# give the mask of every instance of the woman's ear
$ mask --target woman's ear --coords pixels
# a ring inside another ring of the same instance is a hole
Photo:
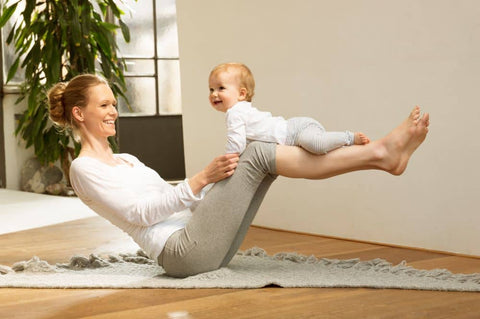
[[[79,122],[83,122],[84,120],[84,118],[83,113],[81,108],[77,106],[74,106],[72,109],[72,115],[75,120]]]
[[[241,101],[244,101],[246,99],[247,95],[248,92],[246,88],[242,87],[241,89],[240,87],[239,94],[240,92],[239,96],[239,100]]]

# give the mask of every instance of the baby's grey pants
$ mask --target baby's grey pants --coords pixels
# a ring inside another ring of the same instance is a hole
[[[276,166],[275,161],[276,143],[251,142],[242,154],[234,174],[228,178],[216,183],[194,210],[192,217],[184,229],[179,230],[171,235],[158,259],[158,263],[163,267],[167,275],[175,277],[183,277],[214,270],[227,265],[236,253],[241,244],[252,221],[269,187],[276,177]]]
[[[352,145],[354,142],[354,133],[349,131],[339,132],[325,131],[324,127],[316,120],[308,117],[295,117],[287,120],[287,134],[286,145],[290,145],[299,146],[312,153],[317,154],[325,154],[328,152],[343,146]]]

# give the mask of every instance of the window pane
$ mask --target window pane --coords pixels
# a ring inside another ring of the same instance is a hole
[[[18,55],[15,52],[14,44],[8,45],[5,42],[15,22],[22,18],[21,13],[24,9],[25,5],[24,1],[20,1],[17,9],[15,12],[7,22],[3,28],[1,28],[3,43],[3,75],[4,83],[7,79],[8,72]],[[9,84],[18,84],[24,81],[24,70],[19,67],[14,77],[10,80]],[[22,57],[20,62],[23,61]]]
[[[158,60],[158,77],[159,103],[160,115],[181,114],[181,95],[179,60]]]
[[[121,116],[137,116],[156,115],[155,79],[154,78],[146,77],[126,77],[127,87],[126,95],[130,103],[132,110],[129,110],[124,100],[119,98],[118,108]]]
[[[118,32],[117,39],[121,57],[141,57],[154,58],[154,43],[153,4],[152,0],[142,0],[138,1],[132,0],[125,0],[125,5],[129,7],[125,10],[126,14],[122,18],[127,25],[129,26],[131,38],[129,43],[125,43],[121,31]]]
[[[178,39],[177,26],[176,9],[175,0],[156,0],[156,9],[157,17],[156,15],[157,31],[157,53],[159,58],[178,58],[179,55],[178,50]]]
[[[131,75],[131,76],[135,75],[146,76],[154,76],[155,74],[154,61],[153,59],[145,59],[147,60],[139,59],[128,59],[126,60],[127,68],[124,73],[127,76]]]

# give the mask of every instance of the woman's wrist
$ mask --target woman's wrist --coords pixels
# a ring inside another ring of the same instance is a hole
[[[196,195],[201,192],[201,191],[205,186],[209,184],[203,170],[187,180],[191,189],[194,195]]]

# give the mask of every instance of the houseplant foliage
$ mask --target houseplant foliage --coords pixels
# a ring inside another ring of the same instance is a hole
[[[25,140],[27,148],[33,146],[35,154],[42,164],[53,163],[60,159],[63,172],[68,181],[70,163],[78,153],[80,146],[74,140],[71,132],[59,130],[48,122],[48,105],[46,95],[49,88],[60,81],[67,81],[79,74],[88,73],[98,73],[108,80],[115,95],[126,99],[124,93],[126,87],[123,71],[125,65],[122,59],[117,58],[118,47],[115,42],[115,33],[120,31],[127,43],[130,38],[129,29],[122,20],[123,10],[112,0],[31,0],[7,1],[3,6],[0,18],[0,27],[4,27],[6,23],[16,11],[20,11],[21,19],[16,20],[6,40],[7,44],[14,46],[17,56],[9,70],[7,77],[7,84],[19,69],[23,69],[25,79],[21,86],[20,98],[16,102],[26,100],[27,107],[19,119],[15,134]],[[23,1],[24,9],[19,7]],[[118,20],[118,24],[109,22]],[[111,144],[116,145],[112,138]]]

